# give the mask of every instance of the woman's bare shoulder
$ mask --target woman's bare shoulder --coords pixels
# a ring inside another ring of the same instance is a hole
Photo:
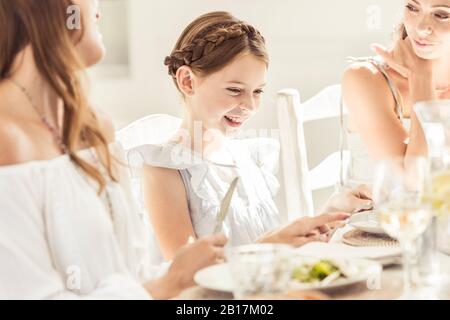
[[[26,134],[22,128],[12,119],[6,115],[0,112],[0,166],[4,166],[24,163],[35,160],[35,155],[32,149]]]
[[[393,99],[386,79],[380,70],[370,62],[354,62],[345,70],[342,81],[342,89],[345,102],[347,106],[351,109],[353,104],[350,102],[355,101],[360,106],[362,101],[367,101],[363,104],[367,106],[374,105],[389,105],[393,103]]]
[[[351,86],[358,85],[370,85],[371,88],[376,87],[385,82],[385,78],[381,72],[373,63],[369,62],[354,62],[348,66],[344,73],[343,78],[343,84]]]

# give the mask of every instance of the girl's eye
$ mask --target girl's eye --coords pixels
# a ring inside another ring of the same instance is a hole
[[[418,12],[419,10],[417,8],[410,4],[409,3],[406,7],[409,11],[414,12]]]
[[[241,93],[241,89],[237,88],[227,88],[227,92],[228,91],[234,94],[239,94]]]
[[[438,19],[443,20],[445,20],[449,19],[449,15],[445,13],[436,13],[435,15]]]
[[[256,89],[254,93],[258,95],[260,95],[264,93],[264,91],[260,89],[257,90]]]

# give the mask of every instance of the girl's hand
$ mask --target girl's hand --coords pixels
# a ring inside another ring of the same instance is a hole
[[[286,226],[273,231],[262,237],[258,242],[263,243],[280,243],[287,244],[298,247],[310,242],[317,241],[326,242],[330,240],[332,233],[331,234],[332,229],[327,225],[344,221],[350,217],[349,213],[330,213],[311,218],[309,217],[301,218],[292,222]]]
[[[336,212],[341,211],[349,213],[354,213],[369,210],[373,208],[372,195],[370,186],[365,185],[361,185],[356,188],[351,190],[347,190],[339,193],[331,198],[327,204],[323,212]]]

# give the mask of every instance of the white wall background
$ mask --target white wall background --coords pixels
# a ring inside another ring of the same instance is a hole
[[[95,104],[112,114],[117,129],[142,116],[154,113],[183,114],[180,99],[163,63],[165,56],[169,54],[183,28],[199,15],[214,10],[227,10],[239,18],[255,25],[266,38],[271,59],[268,84],[259,113],[247,126],[258,129],[277,129],[275,102],[276,91],[288,87],[298,88],[304,101],[326,86],[339,82],[346,63],[346,56],[366,56],[372,54],[368,46],[375,41],[389,44],[393,27],[400,19],[402,0],[277,0],[174,0],[170,1],[156,0],[101,0],[104,9],[102,27],[110,51],[102,67],[93,70],[92,99]],[[308,136],[308,143],[315,143],[326,136],[337,137],[336,129],[331,122],[314,125]],[[316,164],[323,155],[312,149],[310,155],[310,165]],[[379,26],[374,18],[379,10]]]

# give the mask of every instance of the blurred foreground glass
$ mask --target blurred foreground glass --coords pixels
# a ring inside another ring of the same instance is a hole
[[[431,188],[426,200],[428,200],[432,208],[434,216],[434,227],[436,244],[439,249],[446,254],[450,254],[450,100],[422,102],[415,105],[414,109],[424,130],[428,146],[431,168],[430,182]]]
[[[420,157],[409,157],[406,159],[402,158],[398,158],[381,161],[377,164],[375,173],[373,191],[373,198],[375,205],[375,211],[380,222],[381,227],[392,237],[398,240],[402,248],[403,253],[404,291],[400,299],[408,299],[412,298],[417,285],[417,279],[413,274],[413,266],[417,264],[418,253],[417,250],[417,240],[425,231],[431,219],[431,212],[422,201],[426,191],[429,168],[427,159]]]
[[[229,263],[233,281],[234,293],[235,299],[242,299],[255,296],[282,294],[287,292],[293,268],[292,259],[294,250],[291,246],[274,244],[253,244],[233,248],[227,251],[227,259]]]
[[[424,200],[429,204],[433,214],[432,222],[422,239],[422,258],[419,265],[419,271],[425,285],[429,285],[450,291],[450,272],[449,257],[444,255],[450,255],[450,100],[441,100],[416,103],[414,108],[425,134],[427,142],[431,173],[429,179],[430,189]]]

